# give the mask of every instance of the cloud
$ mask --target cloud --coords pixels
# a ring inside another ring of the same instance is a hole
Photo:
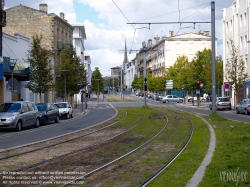
[[[118,66],[122,64],[124,56],[124,51],[125,40],[126,40],[128,51],[131,50],[131,54],[128,54],[130,61],[135,57],[136,50],[140,50],[143,41],[145,41],[156,36],[169,36],[169,31],[173,31],[176,33],[181,34],[184,32],[193,32],[197,33],[200,29],[210,31],[211,29],[211,24],[150,24],[150,30],[148,24],[143,25],[139,24],[133,25],[127,23],[132,22],[144,22],[148,23],[161,22],[196,21],[211,21],[211,0],[178,0],[173,1],[159,0],[108,0],[61,0],[60,2],[52,0],[38,0],[34,1],[26,0],[17,0],[13,1],[6,1],[6,6],[10,7],[22,4],[39,10],[39,3],[48,3],[48,13],[53,12],[58,15],[63,11],[65,14],[65,18],[72,24],[77,23],[77,17],[86,17],[86,13],[83,11],[76,15],[74,8],[74,3],[81,3],[94,11],[100,21],[98,22],[92,22],[85,18],[81,24],[84,24],[87,38],[84,42],[85,44],[85,55],[90,55],[92,63],[92,67],[99,67],[103,75],[106,76],[110,75],[110,68],[114,66]],[[222,55],[222,8],[232,6],[233,0],[227,1],[215,0],[216,20],[216,36],[218,39],[218,53]]]

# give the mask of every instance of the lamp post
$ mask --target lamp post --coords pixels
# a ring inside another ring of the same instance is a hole
[[[102,79],[96,79],[98,82],[98,104],[99,102],[99,81]]]
[[[14,83],[13,72],[16,65],[16,61],[18,60],[12,59],[14,62],[8,62],[10,70],[11,70],[11,80],[12,80],[11,84],[12,86],[11,85],[12,93],[12,101],[14,101]]]
[[[64,73],[62,74],[64,77],[64,102],[66,102],[66,80],[67,72],[70,70],[60,70]]]

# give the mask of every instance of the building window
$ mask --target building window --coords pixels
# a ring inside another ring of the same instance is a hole
[[[247,20],[246,11],[244,14],[244,25],[246,25],[246,18]]]
[[[227,33],[229,31],[228,22],[226,22],[226,27]]]
[[[230,31],[232,31],[232,24],[233,26],[232,20],[230,20]]]
[[[242,25],[242,15],[240,15],[240,28]]]
[[[240,48],[243,48],[243,37],[241,35],[240,40]]]
[[[245,49],[247,45],[247,35],[245,35],[244,44]]]

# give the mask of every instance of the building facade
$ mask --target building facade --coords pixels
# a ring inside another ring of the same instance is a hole
[[[29,63],[25,60],[27,57],[27,52],[31,47],[30,39],[22,35],[18,34],[10,35],[3,32],[3,53],[4,61],[1,65],[4,70],[0,73],[3,74],[2,78],[3,86],[1,86],[1,94],[0,102],[12,101],[12,91],[13,93],[13,99],[16,100],[21,100],[19,99],[27,100],[35,102],[39,102],[39,95],[31,92],[29,89],[25,88],[25,84],[29,79]],[[15,63],[15,67],[13,71],[13,82],[14,86],[12,90],[11,70],[8,65],[13,62]]]
[[[72,44],[72,40],[73,32],[74,28],[68,23],[64,16],[64,13],[60,12],[60,17],[53,13],[47,13],[48,9],[47,4],[39,4],[39,10],[35,9],[22,5],[15,6],[5,10],[6,12],[6,27],[3,28],[3,32],[12,35],[15,33],[18,33],[31,39],[33,35],[38,34],[42,34],[43,37],[41,45],[50,52],[51,56],[50,54],[49,63],[53,66],[51,67],[56,67],[58,62],[58,56],[63,47],[68,44]],[[44,102],[56,102],[62,100],[55,91],[50,91],[44,94]]]
[[[231,55],[230,51],[231,47],[230,40],[232,40],[235,46],[238,50],[238,59],[242,59],[245,64],[246,71],[249,75],[250,70],[249,49],[249,36],[250,32],[249,28],[250,24],[249,19],[250,14],[249,12],[250,4],[250,0],[235,0],[230,7],[223,9],[223,22],[222,20],[223,26],[223,59],[224,65],[223,69],[225,74],[226,62],[230,61]],[[238,101],[244,98],[250,98],[250,90],[248,86],[243,88],[238,95]],[[224,95],[231,97],[233,102],[235,96],[233,88],[223,88]],[[224,78],[224,82],[226,85],[229,81]],[[231,103],[234,104],[234,102]]]

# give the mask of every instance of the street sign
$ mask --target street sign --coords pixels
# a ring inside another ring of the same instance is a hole
[[[224,86],[225,89],[229,89],[230,88],[230,84],[229,83],[225,83]]]
[[[173,80],[166,80],[166,89],[173,89]]]
[[[200,94],[200,89],[196,89],[196,94]]]

